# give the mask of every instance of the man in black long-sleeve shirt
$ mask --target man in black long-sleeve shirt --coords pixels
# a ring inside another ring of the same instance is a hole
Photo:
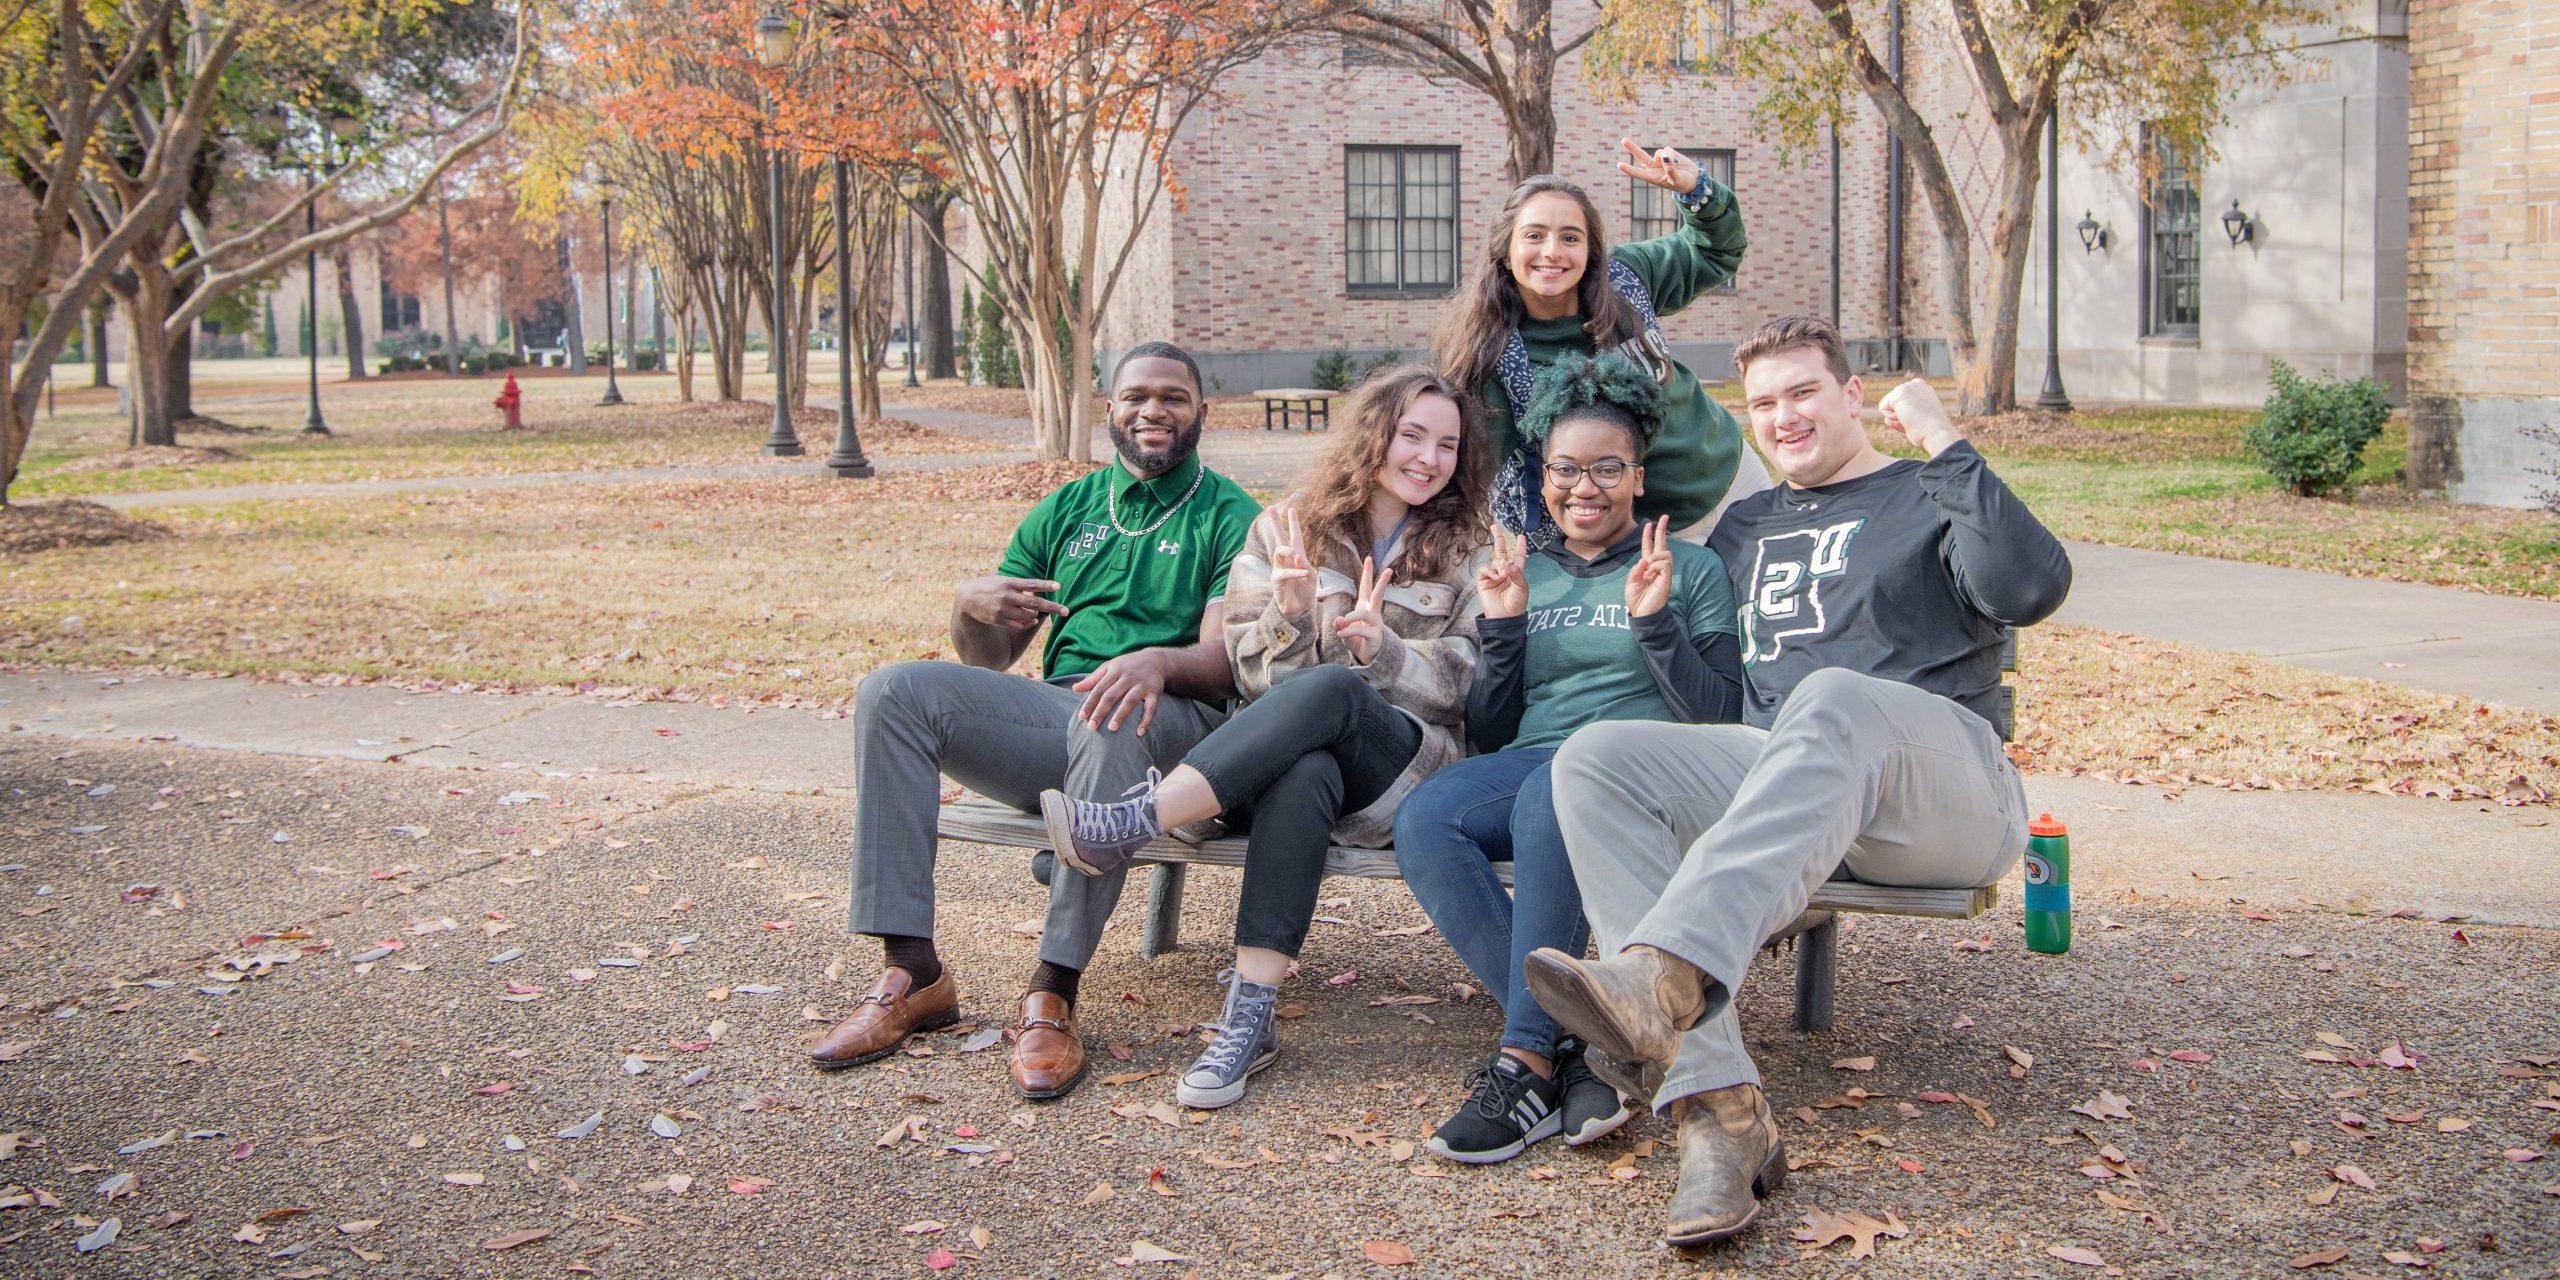
[[[1862,424],[1863,392],[1832,326],[1814,317],[1778,317],[1736,349],[1756,441],[1786,483],[1733,505],[1709,539],[1728,569],[1739,606],[1745,725],[1596,724],[1569,739],[1552,765],[1557,808],[1586,912],[1601,945],[1597,962],[1544,949],[1529,956],[1526,981],[1548,1013],[1620,1065],[1613,1074],[1679,1118],[1682,1167],[1665,1234],[1675,1247],[1706,1243],[1743,1230],[1787,1169],[1774,1119],[1740,1035],[1731,999],[1761,941],[1800,913],[1813,890],[1841,867],[1867,883],[1964,888],[1996,882],[2024,852],[2027,816],[2022,786],[1991,721],[2002,628],[2037,623],[2059,607],[2071,583],[2066,553],[1966,442],[1925,382],[1905,382],[1880,402],[1885,421],[1928,454],[1928,461],[1895,460],[1875,450]]]

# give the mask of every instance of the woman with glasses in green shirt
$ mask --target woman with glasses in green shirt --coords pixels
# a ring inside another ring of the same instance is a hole
[[[1740,663],[1730,585],[1716,555],[1674,536],[1668,515],[1641,521],[1636,513],[1647,486],[1646,450],[1658,436],[1665,400],[1658,381],[1631,359],[1613,352],[1596,359],[1569,354],[1540,376],[1521,416],[1522,437],[1542,452],[1542,497],[1558,535],[1541,546],[1501,532],[1491,564],[1477,575],[1480,651],[1467,701],[1466,728],[1476,755],[1444,768],[1418,787],[1397,812],[1396,847],[1402,875],[1441,933],[1506,1011],[1500,1047],[1470,1078],[1467,1099],[1427,1143],[1434,1154],[1468,1163],[1499,1162],[1558,1132],[1577,1146],[1616,1129],[1630,1114],[1525,989],[1522,961],[1539,946],[1581,955],[1589,934],[1554,809],[1548,767],[1558,745],[1584,724],[1616,720],[1731,722],[1741,707]],[[1505,894],[1493,865],[1512,864],[1513,892]]]

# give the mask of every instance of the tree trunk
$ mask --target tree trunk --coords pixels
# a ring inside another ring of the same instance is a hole
[[[674,310],[677,338],[681,345],[681,349],[671,353],[661,344],[661,359],[664,363],[672,355],[674,362],[672,366],[676,375],[680,403],[690,403],[694,401],[695,357],[694,349],[695,327],[694,311],[690,306]]]
[[[1505,184],[1513,186],[1533,175],[1553,172],[1557,127],[1553,98],[1554,58],[1550,46],[1543,76],[1532,83],[1525,74],[1514,82],[1519,96],[1517,112],[1506,122]]]
[[[188,324],[172,337],[169,346],[166,375],[167,389],[165,394],[169,415],[173,424],[197,416],[192,406],[192,363],[194,324]]]
[[[575,267],[571,241],[565,234],[559,241],[559,258],[567,296],[565,310],[565,340],[567,368],[572,376],[584,375],[589,371],[583,325],[583,290],[580,277]]]
[[[107,388],[112,386],[109,370],[109,318],[113,306],[103,297],[90,306],[87,343],[92,372],[91,386],[95,388]]]
[[[364,328],[353,282],[352,256],[347,242],[342,241],[331,247],[331,259],[341,311],[343,332],[350,380],[359,380],[366,377]]]
[[[174,422],[169,412],[169,357],[171,344],[164,321],[171,308],[171,289],[166,268],[140,250],[131,255],[135,265],[130,293],[119,299],[128,318],[127,382],[131,400],[132,446],[173,446],[177,443]]]
[[[459,377],[461,370],[454,299],[452,244],[447,203],[440,192],[437,205],[440,239],[441,280],[444,311],[445,360],[448,376]]]
[[[2016,372],[2025,279],[2033,245],[2036,202],[2041,180],[2041,121],[2023,122],[2020,134],[2003,139],[2007,162],[1992,238],[1996,256],[1991,281],[1992,318],[1988,337],[1968,365],[1959,367],[1959,411],[1973,415],[2006,412],[2017,407]]]
[[[950,257],[944,245],[948,211],[955,197],[949,190],[938,189],[918,206],[930,232],[922,237],[925,260],[922,275],[926,378],[949,379],[958,377],[950,282]]]

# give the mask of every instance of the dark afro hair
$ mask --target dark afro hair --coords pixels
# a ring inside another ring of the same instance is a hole
[[[1667,395],[1652,374],[1630,357],[1612,350],[1596,358],[1568,353],[1536,376],[1527,405],[1519,415],[1518,429],[1522,437],[1543,451],[1555,430],[1566,422],[1597,419],[1625,431],[1640,459],[1659,433]]]

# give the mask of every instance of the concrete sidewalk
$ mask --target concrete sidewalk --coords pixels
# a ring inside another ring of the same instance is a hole
[[[2075,568],[2074,588],[2057,621],[2276,659],[2296,665],[2560,715],[2560,602],[2505,597],[2450,588],[2351,577],[2199,557],[2075,542],[2068,544]]]
[[[841,712],[517,695],[416,693],[383,686],[312,688],[241,680],[47,674],[0,675],[0,723],[10,731],[97,741],[162,741],[185,747],[288,757],[400,762],[434,768],[515,772],[529,778],[632,778],[643,782],[851,797],[852,720]],[[2549,811],[2334,792],[2234,793],[2194,788],[2179,795],[2089,778],[2037,775],[2029,778],[2030,801],[2070,822],[2083,884],[2179,902],[2249,902],[2447,916],[2560,929],[2560,895],[2549,888],[2550,853],[2560,839]]]

